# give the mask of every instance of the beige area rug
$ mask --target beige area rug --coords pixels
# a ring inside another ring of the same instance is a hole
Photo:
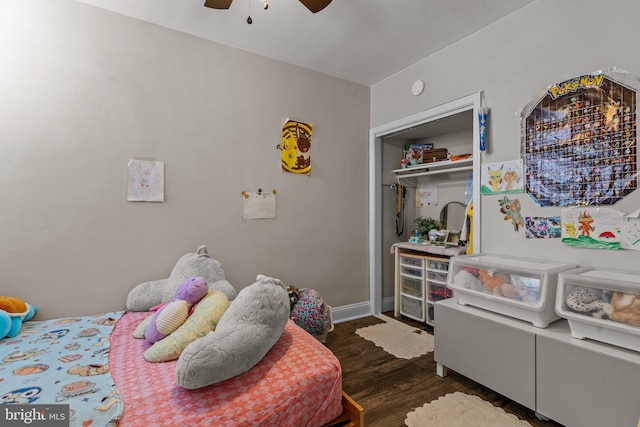
[[[355,330],[356,334],[367,340],[372,342],[379,347],[398,358],[409,359],[423,355],[434,350],[434,343],[433,336],[425,331],[410,326],[385,315],[377,315],[377,317],[386,322],[362,328]]]
[[[441,397],[407,414],[405,424],[409,427],[525,427],[532,427],[528,422],[518,419],[515,415],[507,413],[502,409],[493,405],[477,396],[456,392]]]

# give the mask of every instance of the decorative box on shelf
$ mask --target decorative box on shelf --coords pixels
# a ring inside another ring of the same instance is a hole
[[[581,339],[587,338],[640,352],[640,272],[622,271],[585,267],[559,274],[556,304],[556,310],[559,315],[567,319],[573,337]]]
[[[422,152],[422,163],[429,163],[447,160],[449,157],[448,148],[440,148],[438,149],[426,150]]]
[[[540,328],[545,328],[552,322],[560,318],[555,311],[555,301],[558,273],[565,271],[575,269],[576,265],[539,260],[524,259],[499,255],[478,254],[476,255],[465,255],[452,258],[450,264],[447,284],[450,289],[454,290],[460,304],[470,305],[529,322]]]
[[[414,165],[423,163],[423,153],[433,150],[433,144],[429,143],[423,143],[419,144],[412,144],[404,146],[403,155],[404,164],[409,165]]]

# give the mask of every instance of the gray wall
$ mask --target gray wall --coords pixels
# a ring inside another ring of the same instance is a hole
[[[286,284],[316,288],[334,308],[369,300],[367,228],[367,152],[369,121],[369,88],[228,47],[69,0],[5,0],[0,3],[0,175],[0,294],[22,297],[40,308],[39,319],[123,309],[128,290],[140,282],[167,277],[179,257],[205,243],[213,257],[222,262],[228,279],[238,290],[252,283],[259,272],[281,278]],[[296,176],[280,172],[279,145],[281,126],[289,117],[314,123],[311,176]],[[165,162],[165,203],[126,202],[127,161],[138,156]],[[243,221],[241,192],[258,190],[277,190],[277,219]]]
[[[640,3],[621,0],[613,0],[605,4],[594,0],[538,0],[485,29],[429,57],[372,87],[371,96],[371,126],[377,126],[475,92],[484,91],[484,99],[490,110],[489,137],[490,150],[482,159],[482,163],[515,159],[520,156],[520,113],[524,106],[551,85],[581,75],[616,66],[640,77],[640,27],[637,22],[640,11]],[[532,258],[562,260],[583,265],[638,269],[639,253],[634,251],[611,251],[568,247],[556,239],[525,239],[524,230],[517,234],[499,211],[498,195],[482,197],[481,223],[483,252]],[[539,208],[523,193],[519,198],[522,203],[523,216],[552,216],[560,214],[560,208]],[[640,208],[640,194],[636,191],[615,206],[621,211],[630,212]],[[427,83],[423,94],[415,98],[410,92],[411,83],[420,78]]]

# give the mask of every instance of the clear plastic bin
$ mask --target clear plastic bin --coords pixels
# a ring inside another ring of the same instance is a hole
[[[423,276],[423,270],[418,268],[412,267],[401,266],[401,275],[406,276],[418,278],[422,278]]]
[[[400,264],[406,266],[410,266],[419,268],[423,268],[423,263],[424,259],[422,258],[413,257],[405,255],[400,255]]]
[[[447,286],[455,291],[459,304],[470,305],[530,322],[536,327],[545,328],[559,317],[555,310],[555,301],[558,273],[576,268],[576,264],[568,264],[548,261],[519,258],[497,255],[480,254],[453,257],[450,261]]]
[[[640,352],[640,272],[614,270],[586,267],[559,274],[556,302],[556,312],[562,317],[567,319],[573,337],[581,339],[587,338],[618,346]]]
[[[403,295],[401,295],[401,314],[419,321],[424,321],[424,313],[423,302],[420,300],[413,299]]]
[[[441,286],[431,285],[429,291],[428,297],[430,302],[434,302],[449,298],[451,297],[452,293],[450,289],[445,286]]]
[[[430,271],[428,274],[428,279],[434,281],[440,282],[444,284],[447,280],[447,273],[441,273]]]
[[[423,294],[422,291],[422,287],[423,287],[421,279],[412,279],[414,278],[402,277],[401,291],[402,293],[416,297],[421,298]]]
[[[427,268],[431,269],[440,270],[445,272],[448,271],[448,263],[449,262],[428,260]]]

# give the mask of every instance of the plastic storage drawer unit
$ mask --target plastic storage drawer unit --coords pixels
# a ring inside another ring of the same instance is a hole
[[[400,255],[400,261],[401,265],[416,267],[420,269],[424,267],[423,262],[424,262],[423,258],[414,256],[402,255]]]
[[[582,339],[588,338],[640,352],[640,272],[611,270],[586,267],[559,274],[556,304],[556,310],[559,315],[567,319],[573,337]]]
[[[423,285],[422,280],[407,277],[403,277],[401,287],[401,293],[404,294],[419,298],[422,298],[423,294]]]
[[[424,321],[424,301],[410,298],[404,295],[401,295],[402,303],[401,308],[402,306],[401,314],[416,320],[420,321]]]
[[[558,273],[576,268],[576,265],[539,260],[523,259],[499,255],[478,254],[458,256],[451,258],[447,285],[450,289],[454,290],[460,304],[474,306],[529,322],[537,327],[544,328],[559,318],[555,310],[555,301]]]

